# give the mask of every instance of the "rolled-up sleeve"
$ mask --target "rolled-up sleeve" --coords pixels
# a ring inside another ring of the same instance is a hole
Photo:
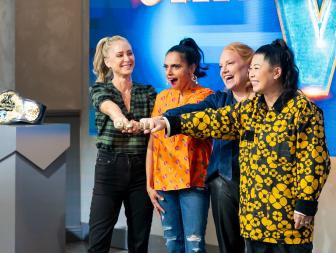
[[[100,110],[100,107],[101,103],[107,100],[109,100],[113,101],[113,95],[111,91],[106,88],[104,84],[96,84],[90,88],[90,94],[91,102],[94,108],[98,111]]]

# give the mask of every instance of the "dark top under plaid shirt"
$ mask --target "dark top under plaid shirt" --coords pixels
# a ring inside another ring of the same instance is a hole
[[[147,147],[148,137],[143,134],[124,134],[115,128],[110,117],[100,111],[99,108],[103,101],[110,100],[117,104],[120,108],[122,112],[128,120],[134,120],[139,121],[141,118],[150,117],[154,104],[156,96],[155,90],[152,86],[133,83],[131,94],[130,111],[128,112],[121,95],[120,91],[110,82],[106,83],[96,83],[90,90],[90,95],[93,105],[96,110],[95,117],[96,117],[97,137],[96,145],[98,149],[116,153],[139,154],[145,154]]]

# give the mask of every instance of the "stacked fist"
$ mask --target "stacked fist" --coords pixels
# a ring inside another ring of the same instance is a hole
[[[114,127],[124,133],[136,133],[143,132],[146,134],[151,132],[155,132],[163,129],[167,126],[165,122],[161,116],[157,117],[140,119],[140,121],[130,120],[130,122],[127,118],[123,117],[118,118],[113,121],[114,123]]]

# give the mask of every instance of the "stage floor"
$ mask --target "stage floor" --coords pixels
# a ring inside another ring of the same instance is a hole
[[[76,242],[74,243],[67,243],[66,246],[66,253],[87,253],[87,243],[85,242]],[[110,253],[127,253],[128,251],[117,249],[111,248],[109,252]],[[155,251],[158,252],[160,251]],[[155,252],[154,250],[153,252]]]

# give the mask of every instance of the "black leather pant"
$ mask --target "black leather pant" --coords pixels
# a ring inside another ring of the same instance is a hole
[[[89,226],[90,226],[89,235],[89,253],[105,253],[109,252],[112,234],[115,225],[117,221],[122,203],[124,204],[128,228],[128,252],[133,253],[148,253],[148,243],[152,219],[152,212],[153,208],[150,200],[147,194],[146,187],[145,162],[145,155],[133,155],[108,153],[99,151],[96,164],[95,173],[95,181],[91,207]]]
[[[218,176],[208,182],[210,192],[212,209],[216,232],[220,250],[221,253],[244,253],[245,248],[244,239],[240,236],[239,219],[239,179],[234,180],[230,181]]]
[[[313,246],[312,243],[304,244],[300,244],[296,245],[292,244],[280,244],[282,243],[275,244],[256,241],[250,240],[251,239],[246,239],[246,252],[249,253],[312,253]]]

